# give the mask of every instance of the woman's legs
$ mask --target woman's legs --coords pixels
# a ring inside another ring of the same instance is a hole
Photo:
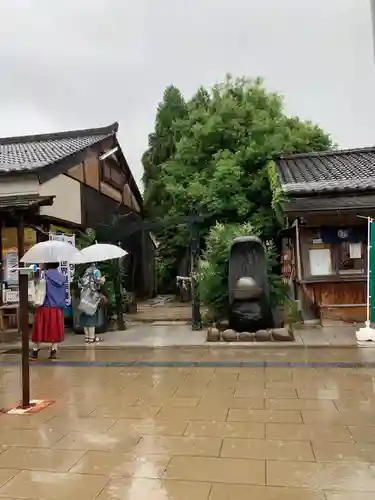
[[[94,326],[90,326],[85,328],[85,336],[87,341],[90,342],[94,342],[95,340],[95,328]]]

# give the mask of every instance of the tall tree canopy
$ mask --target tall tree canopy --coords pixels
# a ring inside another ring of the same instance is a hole
[[[155,126],[155,131],[149,135],[149,146],[142,159],[144,170],[143,181],[146,188],[144,195],[146,212],[150,216],[164,216],[168,213],[171,201],[163,179],[163,166],[169,159],[173,157],[176,151],[176,145],[179,141],[182,138],[176,129],[176,123],[187,116],[187,106],[179,90],[173,86],[168,86],[164,93],[163,101],[159,105],[157,112]]]
[[[208,90],[201,87],[189,101],[185,101],[178,89],[169,86],[165,91],[164,98],[157,111],[155,130],[149,137],[149,147],[143,157],[146,210],[151,217],[163,217],[188,214],[193,204],[198,202],[203,211],[214,214],[211,225],[216,222],[241,223],[248,222],[258,229],[264,239],[272,239],[278,226],[272,206],[272,197],[267,167],[269,161],[281,154],[287,154],[326,150],[332,147],[331,138],[318,125],[285,115],[282,97],[278,94],[267,91],[261,79],[252,80],[244,78],[234,80],[228,76],[225,82]],[[167,267],[171,278],[177,274],[177,262],[187,247],[188,237],[186,227],[169,228],[159,236],[161,242],[160,253]]]

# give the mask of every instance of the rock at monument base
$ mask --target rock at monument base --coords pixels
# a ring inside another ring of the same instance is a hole
[[[240,332],[238,335],[238,340],[241,342],[253,342],[254,340],[254,334],[249,332]]]
[[[216,342],[220,341],[220,333],[218,329],[214,327],[210,327],[207,331],[207,341],[212,342]]]
[[[283,327],[285,328],[276,328],[272,330],[272,337],[274,341],[280,341],[278,342],[289,341],[294,341],[294,335],[292,329],[287,327]]]
[[[237,340],[237,332],[231,329],[226,329],[222,334],[223,341],[224,340],[228,342],[233,342]]]
[[[271,339],[271,332],[266,330],[258,330],[255,334],[255,340],[259,342],[263,342],[270,341]]]

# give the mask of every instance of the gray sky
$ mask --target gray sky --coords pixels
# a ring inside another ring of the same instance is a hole
[[[29,134],[106,125],[117,120],[120,124],[119,136],[125,154],[138,183],[142,175],[141,154],[147,146],[147,137],[153,126],[156,108],[167,85],[175,84],[189,97],[199,85],[211,86],[230,72],[235,76],[264,76],[269,88],[284,93],[288,112],[320,123],[343,148],[375,145],[375,66],[373,56],[369,0],[63,0],[0,0],[1,29],[0,34],[0,136]]]

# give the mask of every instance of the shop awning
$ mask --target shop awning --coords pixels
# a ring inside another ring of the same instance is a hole
[[[0,211],[8,211],[6,212],[15,211],[23,211],[40,206],[45,206],[52,205],[53,203],[54,196],[42,196],[35,194],[26,194],[24,195],[14,195],[0,196]]]

